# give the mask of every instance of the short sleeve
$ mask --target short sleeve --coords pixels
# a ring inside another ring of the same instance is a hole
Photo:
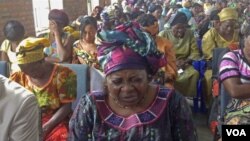
[[[17,72],[15,72],[10,75],[9,79],[16,82],[25,87],[25,74],[23,72],[19,71]]]
[[[239,68],[238,62],[239,63],[237,55],[233,52],[229,52],[225,54],[222,58],[221,63],[220,61],[219,72],[219,77],[221,81],[223,81],[228,78],[233,77],[235,77],[240,75]]]
[[[66,67],[59,65],[58,64],[59,69],[58,67],[59,72],[58,70],[57,75],[57,86],[59,98],[60,102],[65,104],[68,103],[73,102],[75,100],[77,91],[77,83],[76,74],[70,69]]]
[[[4,40],[1,45],[0,51],[6,52],[6,54],[10,46],[10,42],[8,40]]]

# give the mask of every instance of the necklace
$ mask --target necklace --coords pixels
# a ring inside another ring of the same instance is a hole
[[[112,99],[120,108],[127,109],[132,108],[130,106],[126,106],[121,104],[120,103],[117,98],[115,98],[109,94],[112,98]],[[145,100],[145,99],[144,95],[136,104],[135,106],[137,106]]]

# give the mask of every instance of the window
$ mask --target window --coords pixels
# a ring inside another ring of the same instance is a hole
[[[92,12],[95,7],[100,5],[99,0],[88,0],[88,15],[91,15]]]
[[[63,9],[63,0],[32,0],[33,7],[33,11],[35,27],[36,35],[38,35],[48,31],[49,22],[48,17],[49,11],[52,9]]]

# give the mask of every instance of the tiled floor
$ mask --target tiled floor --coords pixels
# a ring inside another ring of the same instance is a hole
[[[208,117],[207,113],[197,113],[193,112],[193,118],[196,126],[198,137],[198,141],[213,141],[213,136],[210,131],[207,123],[208,119]],[[193,101],[189,98],[186,99],[189,104],[191,107],[192,110],[193,108]]]
[[[199,141],[213,141],[213,137],[208,127],[207,122],[207,115],[205,114],[198,113],[194,113],[193,115],[196,126],[198,137]]]

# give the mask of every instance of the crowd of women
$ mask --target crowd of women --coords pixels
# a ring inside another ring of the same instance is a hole
[[[228,110],[226,117],[226,124],[246,124],[248,120],[241,117],[235,117],[231,111],[240,110],[244,107],[250,108],[248,92],[250,67],[249,62],[250,54],[249,50],[250,46],[250,4],[248,0],[223,0],[219,1],[205,0],[190,1],[186,0],[181,1],[169,0],[125,0],[105,7],[96,6],[90,16],[81,14],[75,21],[70,22],[67,14],[62,10],[54,9],[50,11],[48,16],[49,24],[49,32],[34,38],[25,34],[25,28],[19,21],[13,20],[7,22],[3,29],[5,39],[1,46],[0,60],[9,62],[11,67],[10,79],[18,83],[30,91],[36,96],[41,112],[41,138],[46,141],[61,141],[70,140],[74,141],[87,140],[146,140],[159,141],[163,140],[176,141],[198,141],[191,110],[184,97],[195,97],[197,93],[197,82],[201,73],[194,68],[193,62],[201,60],[206,62],[202,92],[207,108],[211,106],[212,96],[212,60],[214,48],[229,48],[230,52],[224,56],[220,66],[220,80],[233,98],[234,107]],[[77,107],[72,112],[71,103],[76,99],[76,74],[68,68],[61,65],[61,63],[84,64],[97,69],[105,75],[103,90],[89,92],[80,99]]]

